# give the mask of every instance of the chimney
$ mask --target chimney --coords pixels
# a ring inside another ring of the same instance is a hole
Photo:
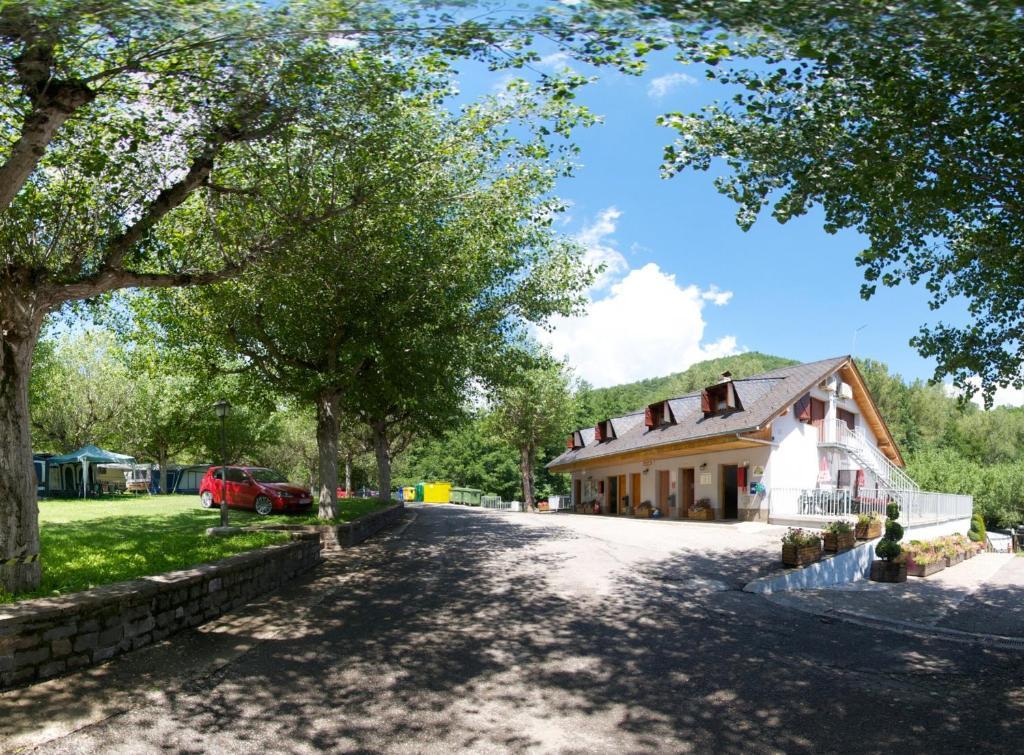
[[[728,382],[732,380],[732,375],[731,371],[726,371],[720,374],[721,382]]]

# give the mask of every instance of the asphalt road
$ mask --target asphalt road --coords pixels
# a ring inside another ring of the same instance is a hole
[[[289,752],[346,751],[429,752],[473,751],[614,752],[1020,752],[1024,745],[1024,655],[819,620],[735,589],[736,555],[703,546],[680,551],[671,547],[674,530],[651,522],[593,522],[570,515],[505,515],[447,507],[422,508],[400,538],[392,535],[325,564],[303,584],[223,622],[110,664],[100,673],[0,699],[0,731],[11,745],[42,741],[39,752]]]

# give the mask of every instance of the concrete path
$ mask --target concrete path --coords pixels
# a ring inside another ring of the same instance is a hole
[[[82,674],[0,695],[0,752],[34,746],[39,753],[460,752],[906,752],[947,751],[1017,752],[1024,735],[1024,658],[1017,653],[914,638],[819,618],[735,589],[734,578],[753,568],[757,541],[766,548],[775,535],[769,531],[607,520],[568,515],[499,514],[447,507],[423,508],[401,538],[394,534],[341,554],[303,582],[220,621]]]
[[[1024,638],[1024,560],[1007,554],[983,554],[924,579],[912,577],[902,584],[885,584],[863,580],[835,587],[773,594],[767,598],[776,604],[824,615],[833,613],[850,614],[882,621]]]

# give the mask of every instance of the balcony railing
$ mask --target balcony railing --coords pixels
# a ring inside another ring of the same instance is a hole
[[[969,518],[973,509],[973,500],[972,496],[913,490],[896,492],[882,488],[860,488],[856,494],[848,489],[773,488],[768,491],[770,516],[794,515],[820,517],[824,519],[851,518],[863,513],[874,513],[884,516],[887,503],[891,501],[899,503],[901,510],[900,521],[906,525],[917,525]]]

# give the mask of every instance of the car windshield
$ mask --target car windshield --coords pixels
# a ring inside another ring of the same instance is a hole
[[[252,477],[256,482],[267,483],[282,483],[287,482],[286,478],[272,469],[261,468],[259,469],[253,469],[249,470]]]

